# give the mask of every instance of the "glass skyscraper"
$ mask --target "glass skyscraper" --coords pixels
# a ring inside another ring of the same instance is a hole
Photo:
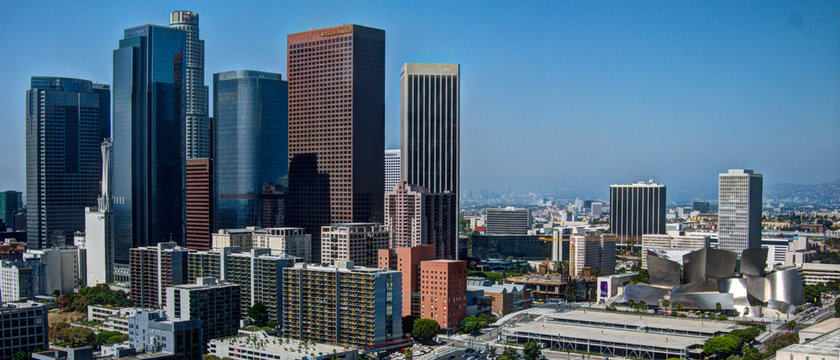
[[[22,193],[17,191],[13,191],[8,191],[0,192],[0,218],[9,229],[13,229],[14,225],[14,212],[22,208]]]
[[[73,244],[74,231],[84,231],[85,226],[84,219],[85,207],[96,206],[99,191],[101,162],[100,145],[103,139],[110,136],[110,91],[107,85],[95,84],[88,80],[54,77],[36,77],[31,77],[31,88],[26,92],[27,110],[26,121],[27,209],[27,237],[29,248],[36,249]]]
[[[128,263],[129,248],[150,245],[171,240],[182,244],[183,226],[184,178],[184,142],[183,103],[185,33],[181,30],[157,25],[144,25],[126,29],[118,49],[114,50],[113,85],[114,96],[113,167],[113,198],[116,263]]]
[[[170,13],[170,27],[183,30],[186,36],[184,70],[185,81],[184,86],[185,150],[186,159],[203,158],[209,158],[211,154],[211,138],[210,121],[208,117],[208,87],[204,85],[204,40],[199,39],[199,14],[186,10],[178,10]]]
[[[263,191],[267,184],[287,186],[288,169],[288,83],[282,80],[280,74],[245,70],[238,70],[213,74],[213,97],[215,125],[215,155],[214,168],[215,176],[216,228],[239,228],[252,225],[275,226],[280,224],[262,224],[262,210],[265,201],[282,201],[282,195],[272,191]]]

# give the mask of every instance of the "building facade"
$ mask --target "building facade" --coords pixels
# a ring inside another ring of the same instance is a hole
[[[356,25],[342,26],[291,34],[287,38],[287,69],[289,81],[289,221],[291,226],[303,227],[313,235],[313,262],[321,262],[321,226],[332,223],[369,222],[381,223],[383,219],[383,203],[384,163],[381,156],[384,148],[385,34],[383,30]]]
[[[109,140],[104,140],[101,145],[102,159],[102,170],[101,191],[97,201],[97,207],[90,207],[85,209],[85,222],[84,245],[76,244],[78,248],[83,248],[85,252],[85,284],[90,287],[102,283],[110,283],[114,281],[114,230],[111,191],[111,158],[113,146]]]
[[[132,248],[130,252],[130,280],[131,298],[135,301],[135,305],[139,307],[156,308],[162,308],[166,303],[166,287],[188,283],[188,249],[178,246],[173,242],[168,243],[160,243],[155,246]]]
[[[363,346],[372,346],[402,338],[402,315],[400,309],[401,276],[399,272],[390,270],[356,267],[350,264],[343,262],[335,267],[311,266],[303,263],[297,264],[291,268],[284,269],[283,292],[284,321],[283,334],[290,338],[332,344]]]
[[[664,234],[666,230],[666,185],[650,182],[638,182],[630,184],[618,184],[610,185],[610,232],[620,237],[640,239],[643,234]]]
[[[126,29],[117,49],[113,53],[113,128],[113,190],[115,263],[128,264],[129,248],[173,241],[183,245],[184,171],[184,134],[182,94],[184,90],[185,31],[162,26],[144,25]]]
[[[385,196],[385,228],[390,232],[391,240],[391,247],[407,247],[423,245],[434,245],[437,257],[443,259],[452,259],[456,257],[457,247],[457,231],[453,232],[453,228],[457,223],[457,218],[450,218],[455,212],[451,211],[457,208],[457,200],[454,194],[448,191],[441,193],[430,193],[423,187],[410,185],[400,180]]]
[[[712,238],[708,235],[690,234],[680,231],[669,231],[668,234],[648,234],[642,235],[642,249],[641,253],[642,263],[642,268],[647,270],[647,255],[651,250],[658,251],[670,251],[677,250],[679,254],[679,261],[681,264],[683,255],[695,250],[710,246]]]
[[[62,247],[60,248],[52,248],[40,250],[29,250],[24,256],[26,260],[39,262],[44,267],[44,278],[45,294],[51,294],[57,291],[61,293],[71,292],[76,288],[86,283],[86,255],[85,250],[72,247]]]
[[[570,252],[569,267],[572,276],[580,276],[585,274],[585,268],[588,267],[591,271],[592,276],[605,275],[610,275],[615,272],[616,256],[615,236],[610,234],[602,234],[598,235],[589,234],[585,235],[572,235],[570,243]]]
[[[183,69],[184,77],[183,99],[185,126],[185,151],[186,159],[203,158],[210,158],[212,149],[211,126],[208,114],[208,88],[204,83],[204,40],[199,38],[199,17],[198,13],[186,10],[178,10],[170,13],[170,28],[183,30],[185,34],[184,67]]]
[[[384,189],[385,193],[391,192],[400,180],[400,168],[401,164],[400,155],[401,149],[389,149],[385,151],[384,161],[385,181]]]
[[[402,314],[406,316],[410,315],[421,316],[421,262],[435,259],[434,247],[430,245],[421,245],[414,247],[399,247],[394,250],[388,249],[379,250],[380,255],[379,268],[398,270],[402,276]]]
[[[31,77],[31,88],[26,92],[27,110],[26,118],[27,240],[30,249],[38,249],[56,246],[72,245],[73,233],[84,230],[84,207],[95,206],[99,187],[101,163],[99,144],[110,135],[110,91],[108,85],[96,84],[87,80],[55,77],[36,77]]]
[[[739,252],[747,248],[757,248],[761,247],[763,176],[751,170],[739,169],[731,169],[726,173],[719,174],[718,228],[720,249]]]
[[[214,209],[215,205],[213,197],[213,160],[208,158],[186,159],[185,185],[185,243],[186,247],[197,250],[208,250],[211,246],[211,234],[213,229]]]
[[[240,228],[248,226],[278,226],[274,224],[262,224],[263,200],[283,196],[263,191],[266,184],[271,188],[285,185],[288,169],[288,83],[282,80],[281,74],[246,70],[236,70],[213,74],[213,87],[215,134],[215,195],[217,224],[214,229],[231,228]]]
[[[0,222],[3,222],[7,228],[14,228],[14,213],[23,207],[22,198],[22,193],[17,191],[4,191],[0,193]]]
[[[33,301],[28,302],[6,303],[0,303],[0,322],[3,326],[0,336],[0,359],[14,359],[19,352],[31,353],[36,351],[49,349],[47,306]]]
[[[311,245],[311,234],[305,234],[303,228],[295,228],[287,227],[285,228],[265,228],[265,232],[255,233],[252,238],[254,247],[259,248],[267,248],[271,250],[272,254],[279,255],[286,255],[299,258],[304,262],[310,263],[312,259],[311,254],[312,250]]]
[[[374,267],[378,265],[378,250],[389,248],[390,238],[388,231],[383,225],[374,223],[338,223],[321,227],[321,263],[327,265],[334,265],[339,261],[351,261],[358,266],[369,267]]]
[[[136,352],[149,354],[152,358],[156,356],[180,360],[198,359],[202,357],[204,345],[200,320],[186,320],[175,318],[166,318],[163,311],[154,312],[145,310],[140,310],[133,316],[128,318],[129,328],[129,343]]]
[[[430,260],[420,262],[420,285],[421,303],[420,317],[436,320],[442,329],[457,329],[462,319],[466,317],[467,307],[467,283],[466,279],[467,269],[467,261],[447,260]]]
[[[527,234],[527,230],[530,229],[531,221],[531,213],[529,208],[523,208],[506,207],[504,208],[488,208],[486,211],[486,228],[485,233],[488,235],[506,235]]]
[[[36,260],[30,260],[28,261],[4,261],[0,262],[0,302],[20,301],[33,299],[35,295],[39,295],[46,294],[46,287],[45,272],[43,264]]]
[[[202,337],[205,343],[209,340],[238,334],[241,316],[240,285],[218,282],[213,278],[199,278],[192,284],[175,285],[166,289],[167,294],[166,301],[166,317],[171,318],[178,318],[184,320],[200,320]]]

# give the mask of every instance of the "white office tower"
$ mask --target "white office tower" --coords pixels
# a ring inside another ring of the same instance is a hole
[[[186,45],[184,62],[185,66],[184,108],[186,159],[211,158],[211,127],[208,115],[208,88],[204,83],[204,40],[199,39],[199,15],[193,11],[183,10],[178,10],[170,13],[170,27],[184,31],[186,35]]]
[[[85,227],[86,273],[86,286],[93,286],[102,283],[109,283],[114,281],[113,273],[114,263],[114,245],[113,212],[111,207],[110,171],[111,165],[110,161],[112,144],[107,138],[101,145],[103,167],[102,172],[101,191],[97,208],[86,208],[85,213]]]
[[[385,179],[384,189],[385,193],[393,191],[397,183],[400,179],[401,153],[401,149],[390,149],[385,151],[384,159]]]
[[[761,248],[761,235],[763,176],[755,173],[751,170],[739,169],[731,169],[726,173],[719,174],[719,208],[718,213],[719,249],[740,252],[747,248]]]

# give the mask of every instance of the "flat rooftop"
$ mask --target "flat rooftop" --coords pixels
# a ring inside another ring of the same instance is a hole
[[[541,322],[537,322],[513,328],[505,332],[509,335],[524,333],[540,335],[592,340],[637,346],[645,346],[667,348],[679,350],[695,346],[702,346],[705,340],[701,338],[667,334],[657,334],[634,331],[581,326]]]
[[[636,315],[613,312],[574,310],[572,311],[549,314],[547,318],[559,319],[592,323],[599,323],[623,325],[631,327],[638,327],[667,329],[688,332],[702,332],[706,333],[729,332],[740,327],[737,324],[719,321],[705,321],[681,318],[662,316]]]
[[[263,353],[283,355],[298,358],[305,358],[318,353],[328,354],[352,351],[353,349],[345,347],[321,343],[306,342],[306,347],[303,346],[303,341],[287,338],[280,338],[266,335],[261,332],[242,332],[235,336],[211,340],[210,343],[223,344],[229,347],[244,349],[249,349]],[[257,340],[258,345],[248,339]]]
[[[836,330],[816,338],[803,344],[794,344],[777,351],[784,352],[814,355],[824,355],[836,358],[836,357],[840,351],[840,330]]]
[[[809,332],[825,334],[836,330],[840,329],[840,318],[831,318],[822,322],[812,325],[800,330],[802,332]]]

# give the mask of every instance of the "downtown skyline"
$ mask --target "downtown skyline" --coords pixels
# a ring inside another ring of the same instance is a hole
[[[651,179],[668,184],[670,199],[714,198],[717,174],[729,168],[753,168],[765,175],[766,185],[788,182],[806,184],[836,181],[840,176],[839,148],[832,135],[840,132],[840,68],[839,4],[735,4],[724,9],[704,4],[664,4],[629,7],[583,4],[477,7],[435,4],[422,8],[362,4],[350,9],[339,3],[321,3],[308,9],[292,3],[250,4],[122,4],[97,6],[97,11],[86,13],[76,4],[54,4],[58,11],[67,6],[79,28],[67,26],[69,20],[38,12],[44,28],[39,32],[2,33],[2,42],[18,49],[19,57],[4,56],[0,72],[7,81],[0,88],[0,123],[5,130],[0,136],[6,156],[0,159],[0,189],[24,190],[23,97],[30,76],[67,76],[111,84],[111,53],[124,28],[146,23],[166,25],[171,10],[188,9],[201,14],[201,36],[206,46],[205,86],[212,73],[237,69],[253,69],[286,74],[286,34],[345,23],[376,27],[386,30],[385,81],[385,148],[399,148],[399,69],[405,62],[453,62],[461,64],[461,189],[525,192],[578,192],[583,196],[606,196],[609,184]],[[38,7],[16,4],[0,17],[10,27],[34,14]],[[410,17],[414,13],[442,13],[441,18]],[[44,35],[61,28],[61,35]]]

